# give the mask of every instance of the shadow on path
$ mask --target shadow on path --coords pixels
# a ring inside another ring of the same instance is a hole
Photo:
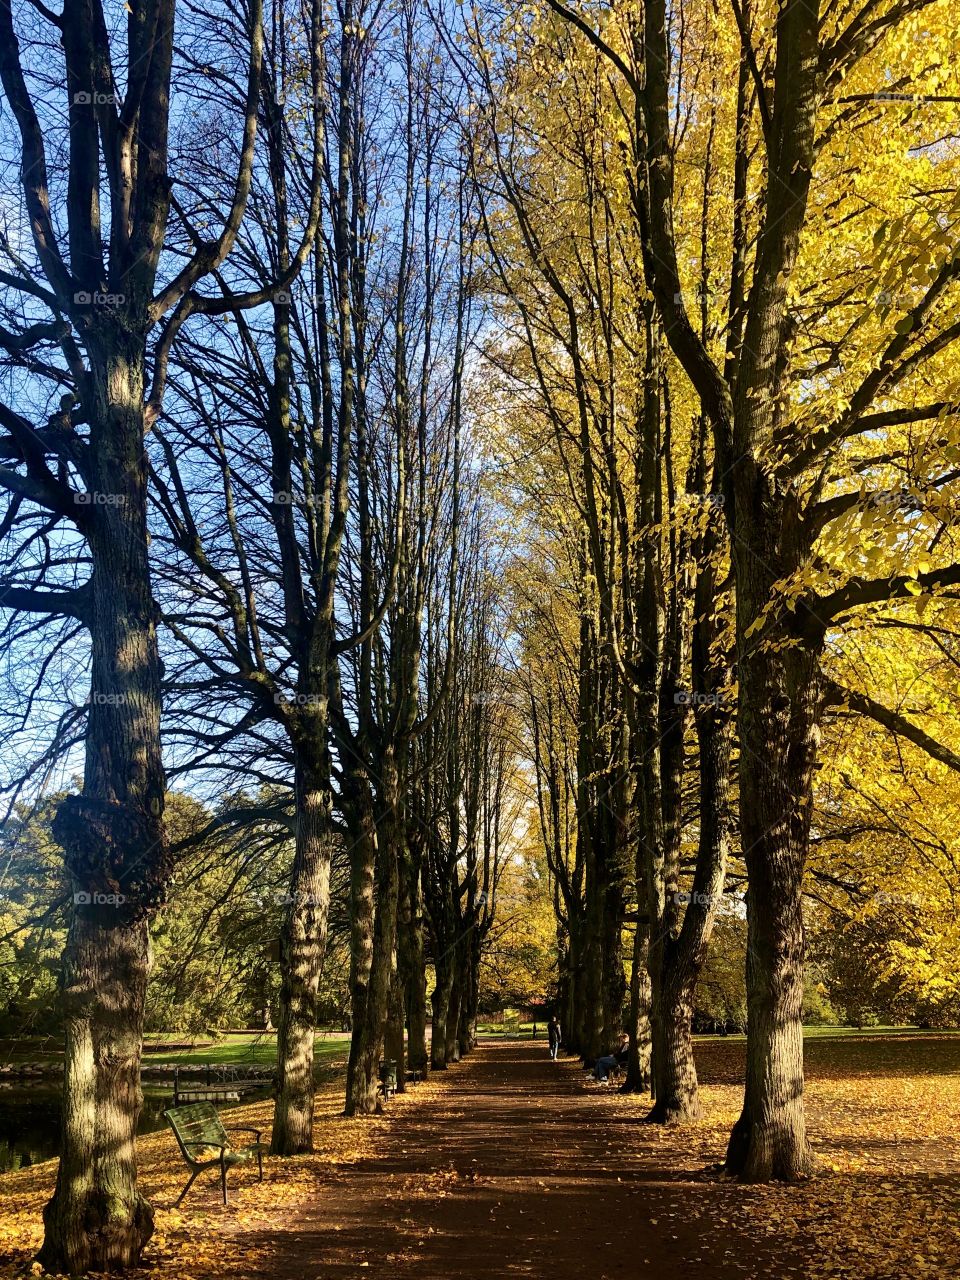
[[[543,1041],[485,1043],[470,1057],[397,1106],[376,1158],[366,1159],[319,1185],[316,1205],[282,1231],[249,1237],[251,1256],[269,1260],[250,1276],[316,1280],[354,1275],[386,1280],[487,1280],[494,1277],[526,1276],[581,1280],[765,1277],[787,1280],[805,1275],[774,1243],[759,1245],[719,1221],[721,1207],[729,1211],[729,1187],[696,1175],[698,1171],[663,1169],[657,1152],[633,1141],[629,1159],[620,1157],[621,1125],[608,1125],[596,1091],[585,1085],[575,1064],[550,1062]],[[719,1216],[711,1227],[711,1203]]]

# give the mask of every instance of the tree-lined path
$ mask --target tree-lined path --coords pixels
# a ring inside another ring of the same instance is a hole
[[[803,1266],[784,1255],[782,1242],[759,1243],[728,1228],[730,1184],[705,1177],[695,1154],[681,1166],[659,1154],[649,1130],[611,1110],[605,1090],[585,1084],[579,1062],[551,1062],[542,1041],[488,1043],[400,1106],[383,1135],[378,1155],[352,1167],[339,1195],[320,1191],[313,1208],[285,1231],[250,1240],[252,1254],[262,1247],[269,1262],[256,1275],[316,1280],[355,1274],[439,1280],[525,1275],[569,1280],[602,1280],[606,1277],[682,1277],[803,1276]]]

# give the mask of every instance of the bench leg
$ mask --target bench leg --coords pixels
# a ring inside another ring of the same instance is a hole
[[[174,1207],[178,1207],[185,1197],[199,1174],[202,1170],[198,1169],[193,1171],[187,1183],[176,1202]]]
[[[259,1181],[262,1182],[263,1180],[263,1171],[262,1152],[258,1147],[257,1153],[259,1173]]]
[[[227,1168],[222,1156],[221,1159],[221,1176],[222,1196],[223,1204],[227,1206],[227,1184],[226,1180]]]

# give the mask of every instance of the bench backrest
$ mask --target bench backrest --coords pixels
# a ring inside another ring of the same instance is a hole
[[[163,1115],[170,1125],[185,1156],[193,1159],[196,1149],[206,1146],[228,1146],[228,1137],[215,1107],[209,1102],[198,1102],[166,1110]]]

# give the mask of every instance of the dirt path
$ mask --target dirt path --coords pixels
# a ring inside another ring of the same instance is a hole
[[[704,1174],[691,1159],[688,1168],[668,1168],[639,1124],[610,1108],[603,1089],[584,1083],[584,1073],[572,1062],[551,1063],[543,1041],[487,1043],[463,1063],[398,1102],[376,1157],[350,1166],[330,1185],[320,1186],[314,1209],[274,1231],[249,1239],[250,1257],[264,1256],[264,1267],[249,1274],[305,1280],[358,1275],[416,1280],[475,1280],[518,1275],[573,1280],[652,1278],[803,1277],[803,1267],[784,1254],[782,1243],[746,1238],[729,1226],[730,1186]]]

